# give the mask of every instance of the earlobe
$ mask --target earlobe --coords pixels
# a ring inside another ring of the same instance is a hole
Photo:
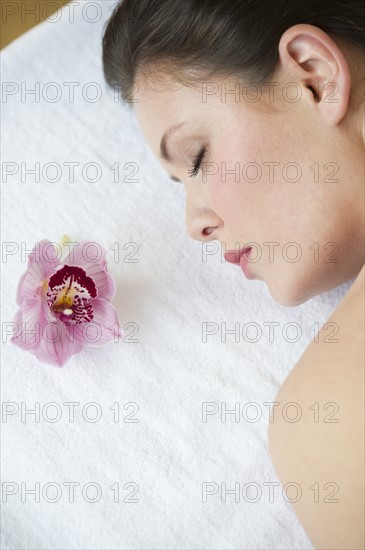
[[[289,28],[282,35],[279,45],[279,56],[282,66],[287,68],[288,74],[308,90],[308,97],[316,106],[318,112],[329,125],[334,126],[340,123],[346,113],[349,103],[351,84],[351,76],[349,67],[346,59],[340,48],[329,35],[317,27],[309,24],[300,24]]]

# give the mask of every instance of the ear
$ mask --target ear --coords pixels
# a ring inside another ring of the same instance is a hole
[[[315,26],[307,24],[298,24],[287,29],[283,34],[279,43],[279,56],[282,68],[293,79],[302,85],[303,89],[302,100],[306,100],[317,109],[318,113],[326,123],[332,126],[339,124],[346,112],[348,107],[351,87],[351,77],[348,64],[344,55],[334,41],[323,31]]]

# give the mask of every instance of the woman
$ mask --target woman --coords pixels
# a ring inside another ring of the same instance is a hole
[[[358,0],[126,0],[114,10],[103,37],[104,74],[110,86],[119,90],[125,102],[131,102],[149,146],[173,179],[183,183],[186,193],[186,220],[189,236],[202,241],[219,240],[226,253],[226,260],[239,264],[248,278],[264,281],[275,301],[287,306],[296,306],[355,277],[352,287],[281,386],[276,402],[300,402],[302,408],[318,403],[317,417],[289,423],[277,415],[268,432],[272,459],[281,482],[296,481],[303,493],[293,507],[316,548],[337,549],[364,549],[363,517],[364,513],[364,392],[363,335],[364,273],[364,153],[365,134],[363,117],[365,32],[365,4]]]

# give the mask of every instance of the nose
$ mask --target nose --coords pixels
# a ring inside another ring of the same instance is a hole
[[[220,234],[224,224],[222,220],[216,213],[211,206],[211,199],[209,195],[207,187],[201,180],[197,182],[185,182],[186,200],[186,227],[188,235],[195,240],[204,241],[219,240],[218,235]]]
[[[186,226],[188,235],[194,240],[205,241],[215,240],[218,239],[218,231],[222,226],[222,222],[218,216],[208,207],[198,207],[188,208],[187,206],[186,213]]]

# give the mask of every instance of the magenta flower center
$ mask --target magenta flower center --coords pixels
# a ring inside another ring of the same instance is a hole
[[[97,295],[97,290],[93,279],[87,275],[83,268],[74,266],[64,265],[61,269],[57,270],[50,278],[48,282],[47,299],[47,303],[53,316],[57,318],[66,325],[90,322],[93,320],[93,308],[91,302]]]

